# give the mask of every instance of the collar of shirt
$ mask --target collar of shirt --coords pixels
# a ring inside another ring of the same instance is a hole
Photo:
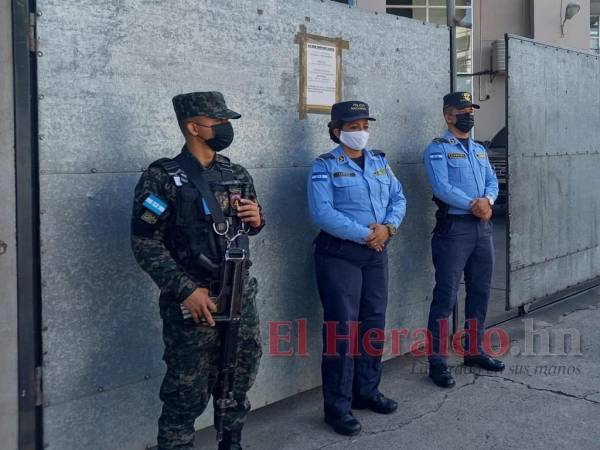
[[[332,155],[336,158],[336,164],[350,164],[351,160],[346,154],[343,149],[341,144],[332,151]],[[366,148],[362,152],[364,156],[364,171],[366,171],[368,166],[370,167],[372,165],[371,163],[374,158],[370,152],[370,149]],[[352,164],[357,167],[358,170],[363,170],[357,165],[352,160]]]
[[[474,143],[470,136],[468,138],[468,148],[465,148],[457,137],[453,135],[453,133],[448,130],[444,133],[444,138],[449,141],[450,145],[458,146],[462,149],[464,149],[465,153],[468,153],[469,149],[473,149],[473,143]]]

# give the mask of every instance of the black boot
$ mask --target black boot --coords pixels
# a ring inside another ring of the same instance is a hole
[[[242,450],[241,441],[241,431],[231,431],[225,430],[223,434],[223,439],[219,443],[218,450]]]

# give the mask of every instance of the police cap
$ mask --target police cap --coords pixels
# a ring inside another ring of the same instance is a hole
[[[469,92],[455,92],[445,95],[443,99],[443,109],[453,107],[461,109],[472,107],[479,110],[480,106],[472,102],[472,94]]]

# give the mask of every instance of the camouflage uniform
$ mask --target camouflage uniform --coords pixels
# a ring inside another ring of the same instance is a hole
[[[153,163],[143,174],[135,189],[132,220],[132,248],[136,259],[144,271],[150,275],[161,291],[159,301],[160,313],[163,320],[164,358],[167,368],[160,392],[160,398],[163,403],[162,413],[159,419],[158,446],[160,450],[175,449],[193,449],[194,420],[204,411],[211,395],[218,387],[218,374],[221,352],[221,331],[218,324],[215,328],[193,324],[183,320],[180,304],[198,287],[209,287],[217,280],[191,275],[174,256],[165,244],[165,238],[170,221],[176,214],[178,187],[168,173],[159,164]],[[240,431],[251,406],[246,395],[254,382],[262,352],[258,315],[256,304],[257,282],[247,274],[243,294],[243,304],[237,355],[237,366],[234,379],[234,396],[238,404],[236,408],[228,410],[223,424],[226,431]],[[158,217],[150,212],[143,202],[151,195],[160,199],[167,205],[165,211]],[[242,166],[230,163],[235,179],[249,183],[251,195],[256,198],[251,176]],[[213,163],[204,170],[218,170],[217,163],[227,161],[223,156],[217,154]],[[229,207],[227,195],[214,194],[224,210]],[[264,224],[263,218],[260,228],[251,229],[250,235],[258,233]],[[182,151],[193,158],[186,148]]]

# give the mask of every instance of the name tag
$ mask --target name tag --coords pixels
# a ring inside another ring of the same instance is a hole
[[[335,179],[335,177],[355,177],[356,175],[356,173],[352,172],[336,172],[333,174]]]
[[[466,159],[466,154],[462,153],[449,153],[448,156],[449,159]]]
[[[167,209],[167,204],[160,199],[156,195],[151,194],[144,200],[143,205],[147,209],[158,216],[162,215]]]

